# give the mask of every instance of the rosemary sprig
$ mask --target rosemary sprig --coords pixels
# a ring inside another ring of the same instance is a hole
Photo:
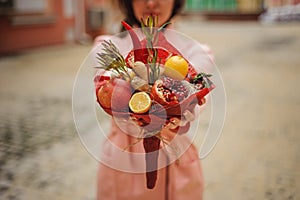
[[[156,16],[151,15],[146,19],[145,23],[143,19],[141,19],[141,27],[146,39],[146,45],[148,53],[148,60],[147,58],[148,67],[150,67],[150,72],[148,78],[149,83],[154,83],[158,78],[159,80],[160,72],[160,60],[158,60],[158,52],[157,48],[154,48],[154,46],[158,41],[158,33],[163,30],[163,28],[167,26],[170,22],[164,23],[161,27],[157,28],[158,21],[158,17]]]
[[[124,58],[119,51],[117,47],[113,44],[111,40],[107,41],[105,40],[102,44],[103,46],[102,53],[97,53],[98,57],[97,58],[100,65],[100,67],[96,67],[96,68],[100,68],[106,70],[110,70],[115,72],[123,78],[125,79],[129,79],[130,81],[131,77],[129,73],[128,74],[128,69]]]

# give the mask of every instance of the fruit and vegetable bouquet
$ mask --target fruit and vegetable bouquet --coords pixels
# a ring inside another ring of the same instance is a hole
[[[99,68],[106,70],[100,75],[96,75],[94,80],[96,89],[97,100],[103,110],[114,118],[121,118],[127,120],[133,120],[143,130],[140,138],[142,138],[145,151],[147,188],[151,189],[155,186],[157,175],[157,170],[158,154],[162,142],[161,132],[164,128],[177,134],[182,134],[187,132],[194,115],[194,108],[205,103],[205,97],[214,87],[209,75],[203,72],[197,73],[195,69],[167,39],[164,35],[164,28],[167,23],[160,27],[156,27],[157,21],[157,16],[149,16],[146,20],[142,20],[141,24],[141,28],[144,38],[140,40],[135,30],[123,20],[122,24],[128,32],[133,44],[133,48],[127,55],[123,56],[113,42],[109,40],[102,43],[103,48],[101,53],[97,53],[97,58],[99,62]]]

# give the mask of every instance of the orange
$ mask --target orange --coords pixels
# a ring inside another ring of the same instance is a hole
[[[151,99],[149,95],[145,92],[137,92],[139,93],[135,93],[131,98],[129,102],[129,106],[132,112],[137,113],[135,114],[140,114],[145,113],[150,109],[151,105]]]
[[[167,60],[165,63],[165,69],[164,73],[171,78],[179,80],[183,80],[186,76],[188,72],[188,62],[182,57],[178,55],[174,56],[173,56],[168,59]]]

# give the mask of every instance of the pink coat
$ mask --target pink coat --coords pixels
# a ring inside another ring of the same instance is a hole
[[[106,162],[99,165],[98,177],[97,198],[99,200],[183,200],[201,200],[203,197],[203,191],[204,183],[203,174],[199,158],[198,151],[192,143],[179,158],[170,164],[158,170],[158,174],[155,189],[147,189],[145,173],[133,173],[111,168]],[[107,140],[103,145],[103,152],[106,157],[113,160],[121,166],[125,163],[128,165],[135,165],[129,156],[124,156],[119,152],[114,150],[116,146],[120,148],[128,147],[137,140],[120,130],[114,121],[112,121],[111,132]],[[125,150],[131,152],[144,152],[143,143],[140,142]],[[101,36],[95,39],[95,46],[104,40],[109,39],[109,36]],[[201,48],[213,59],[212,54],[208,46],[204,45]],[[190,144],[189,138],[183,134],[180,139],[181,142]],[[197,51],[191,51],[191,56],[198,56]],[[166,154],[159,154],[161,158],[166,157]],[[182,49],[190,49],[190,47],[185,47]],[[208,60],[205,62],[208,63],[212,61]],[[207,66],[204,62],[202,66]]]

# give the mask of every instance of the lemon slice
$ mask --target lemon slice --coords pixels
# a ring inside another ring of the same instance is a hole
[[[139,93],[135,93],[131,98],[129,102],[129,106],[132,112],[137,113],[135,114],[140,114],[145,113],[150,109],[151,105],[151,99],[149,95],[145,92],[137,92]]]

